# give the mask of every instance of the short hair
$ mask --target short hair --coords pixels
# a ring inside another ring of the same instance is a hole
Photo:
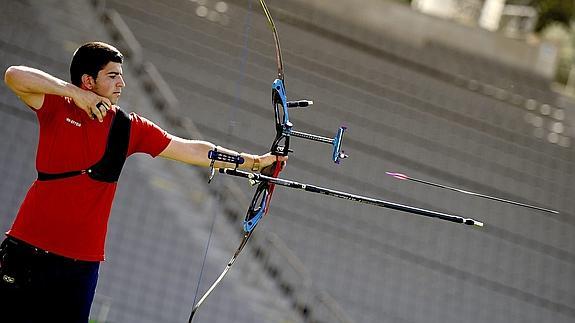
[[[101,42],[90,42],[81,46],[74,52],[70,66],[70,75],[72,84],[79,86],[82,84],[82,76],[86,74],[91,76],[95,79],[100,71],[110,62],[123,63],[123,55],[118,49],[108,44]]]

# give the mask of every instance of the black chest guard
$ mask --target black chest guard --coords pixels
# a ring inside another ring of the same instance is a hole
[[[131,123],[128,115],[118,107],[116,113],[112,122],[108,136],[106,147],[103,157],[95,164],[87,169],[54,174],[48,173],[38,172],[38,180],[43,181],[59,179],[71,177],[86,174],[91,178],[97,181],[112,183],[117,182],[126,159],[128,148],[130,135]]]

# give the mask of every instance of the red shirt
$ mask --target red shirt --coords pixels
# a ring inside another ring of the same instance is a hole
[[[42,249],[71,258],[89,261],[104,261],[104,247],[108,220],[117,184],[96,181],[84,175],[46,181],[34,181],[22,204],[12,227],[7,234]],[[41,109],[37,110],[40,131],[36,162],[37,170],[48,173],[59,173],[88,168],[100,160],[104,153],[112,119],[116,112],[115,108],[109,111],[102,123],[91,119],[68,98],[51,95],[46,95]],[[169,134],[148,120],[135,114],[130,113],[131,126],[128,156],[139,151],[155,157],[165,149],[170,141]]]

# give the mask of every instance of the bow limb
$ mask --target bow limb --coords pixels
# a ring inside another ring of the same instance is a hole
[[[259,0],[261,6],[268,21],[268,23],[272,31],[274,38],[276,53],[276,59],[278,74],[278,79],[284,81],[284,73],[283,62],[280,45],[279,38],[275,24],[271,14],[264,0]]]
[[[249,232],[245,232],[239,247],[238,248],[226,266],[224,270],[205,293],[194,306],[191,313],[189,318],[188,323],[191,323],[194,316],[196,312],[199,308],[204,302],[211,293],[222,280],[225,276],[236,260],[243,248],[246,244],[251,236],[251,231]]]

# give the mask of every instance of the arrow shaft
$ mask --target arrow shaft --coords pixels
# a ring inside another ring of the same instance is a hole
[[[457,192],[481,198],[488,199],[500,202],[514,205],[537,210],[549,213],[555,214],[559,214],[558,211],[529,204],[519,202],[488,195],[461,189],[441,184],[410,177],[404,174],[387,172],[385,173],[397,179],[410,181],[420,183],[425,185],[432,186]]]

